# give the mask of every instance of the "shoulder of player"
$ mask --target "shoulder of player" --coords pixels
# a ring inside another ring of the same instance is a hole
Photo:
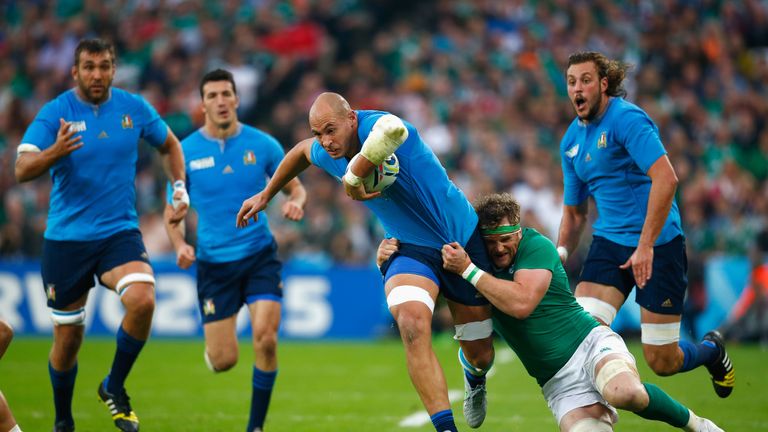
[[[523,239],[521,242],[521,250],[523,247],[533,249],[538,249],[542,248],[549,249],[556,254],[556,249],[552,241],[547,237],[540,233],[534,228],[526,227],[523,232]]]
[[[560,145],[561,154],[562,153],[568,150],[571,146],[575,138],[573,136],[580,127],[581,127],[577,116],[571,123],[564,134],[561,140]]]
[[[265,142],[274,143],[280,145],[276,138],[267,132],[261,129],[248,125],[241,123],[242,128],[240,133],[242,138],[247,138],[246,142],[251,142],[256,144],[260,144]]]
[[[629,121],[634,121],[640,118],[651,120],[644,110],[635,104],[623,98],[615,97],[612,101],[611,105],[609,109],[615,122],[621,123],[625,123]]]

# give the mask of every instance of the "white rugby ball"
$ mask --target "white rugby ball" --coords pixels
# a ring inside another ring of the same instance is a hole
[[[394,153],[389,156],[369,175],[363,179],[363,184],[367,192],[379,192],[383,191],[393,184],[395,181],[399,172],[399,161]],[[346,169],[349,170],[349,169],[357,158],[362,156],[358,153],[349,162]]]

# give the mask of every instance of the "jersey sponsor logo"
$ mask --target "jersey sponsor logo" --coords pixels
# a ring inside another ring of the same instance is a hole
[[[597,148],[606,148],[607,146],[607,133],[606,131],[602,131],[600,136],[597,142]]]
[[[106,131],[102,130],[100,134],[98,135],[98,139],[105,139],[109,138],[108,133],[107,135]]]
[[[577,144],[575,145],[565,152],[565,155],[570,158],[574,158],[578,153],[579,149],[579,144]]]
[[[215,305],[213,299],[208,298],[204,300],[203,310],[204,314],[205,315],[214,315],[215,313]]]
[[[215,161],[213,156],[209,156],[204,158],[192,160],[189,163],[190,171],[194,171],[209,168],[215,167]]]
[[[673,303],[672,303],[671,299],[667,298],[661,305],[661,307],[668,308],[673,307]]]
[[[84,121],[73,121],[72,123],[71,121],[69,128],[71,131],[78,132],[82,132],[86,131],[86,122]]]
[[[233,168],[229,165],[228,165],[222,170],[222,174],[230,174],[234,172]]]
[[[246,150],[243,157],[243,164],[246,165],[252,165],[256,164],[256,157],[253,151],[251,150]]]
[[[123,129],[133,129],[133,121],[131,117],[127,114],[123,114],[121,120],[121,125]]]

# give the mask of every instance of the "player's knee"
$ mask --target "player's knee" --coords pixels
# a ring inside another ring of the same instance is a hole
[[[413,311],[406,310],[401,310],[397,318],[397,324],[403,340],[408,344],[412,344],[425,337],[429,337],[431,322],[431,314],[420,313]]]
[[[620,386],[613,386],[609,385],[605,387],[603,394],[604,399],[612,406],[616,408],[635,412],[640,411],[648,406],[648,395],[641,383],[637,379],[637,382],[624,383]]]
[[[4,321],[0,319],[0,347],[8,345],[11,341],[14,335],[13,329],[11,325]]]
[[[123,302],[125,305],[127,310],[135,314],[148,317],[149,319],[153,315],[155,307],[155,300],[154,291],[150,285],[142,284],[134,284],[129,292],[126,293],[123,297]]]
[[[254,347],[256,354],[262,358],[273,358],[276,356],[277,342],[278,340],[276,331],[266,330],[256,330],[254,333]]]
[[[205,360],[208,367],[215,372],[221,372],[226,371],[232,368],[237,364],[238,358],[238,353],[237,349],[223,349],[211,350],[207,349],[205,354],[206,356]]]

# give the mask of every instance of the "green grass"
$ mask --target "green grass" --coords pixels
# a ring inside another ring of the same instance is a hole
[[[280,371],[267,423],[268,431],[312,432],[333,431],[433,431],[430,424],[408,428],[397,426],[407,415],[424,411],[407,376],[402,348],[397,339],[372,343],[336,342],[311,343],[283,342],[279,349]],[[133,405],[142,422],[142,431],[241,431],[245,429],[250,396],[252,354],[247,340],[241,342],[241,362],[230,372],[214,375],[205,368],[202,358],[203,340],[182,341],[155,339],[147,345],[127,382]],[[713,420],[727,431],[768,431],[768,353],[755,346],[732,346],[728,351],[737,368],[737,388],[729,399],[716,398],[704,368],[669,378],[655,377],[641,360],[640,371],[645,379],[658,385],[694,411]],[[8,399],[16,418],[25,431],[49,431],[53,422],[52,398],[47,370],[47,357],[50,341],[44,338],[16,338],[0,364],[0,387]],[[489,378],[489,415],[480,431],[554,431],[556,426],[535,381],[527,375],[518,360],[500,350],[495,374]],[[96,387],[111,365],[113,342],[107,339],[86,339],[79,357],[79,373],[75,392],[74,409],[78,432],[115,430],[105,408],[96,398]],[[462,389],[461,376],[455,356],[457,345],[447,337],[435,341],[437,354],[446,369],[450,389]],[[618,431],[675,430],[663,424],[648,422],[631,413],[622,412]],[[468,430],[461,415],[461,402],[456,400],[453,405],[459,428]],[[640,360],[639,344],[630,344],[632,352]]]

